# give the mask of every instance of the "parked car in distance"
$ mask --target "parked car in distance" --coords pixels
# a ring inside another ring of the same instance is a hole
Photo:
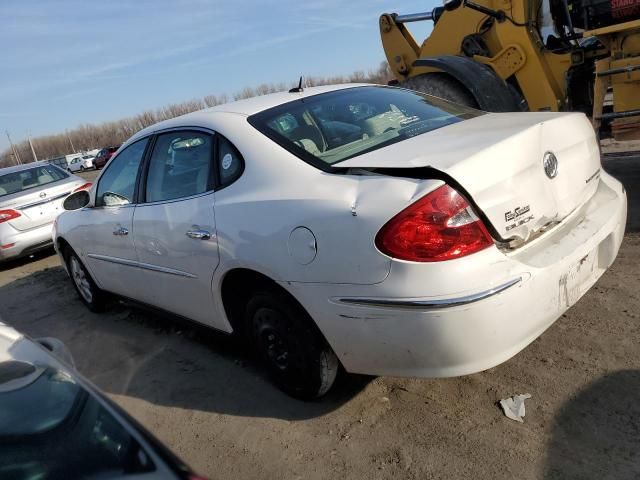
[[[83,478],[195,480],[199,478],[180,460],[139,424],[80,375],[73,367],[70,354],[61,342],[54,339],[31,340],[5,324],[0,323],[0,479],[36,479],[62,480]]]
[[[64,156],[60,156],[62,157],[58,157],[44,160],[43,161],[47,163],[52,164],[66,171],[68,171],[69,164],[69,160]]]
[[[67,169],[71,172],[82,172],[86,170],[90,169],[94,167],[93,161],[95,157],[85,154],[86,155],[75,157],[69,164]]]
[[[280,388],[297,397],[314,398],[329,391],[340,363],[347,372],[389,376],[446,377],[475,373],[504,362],[532,342],[587,291],[615,260],[625,230],[626,194],[621,184],[601,169],[598,142],[586,115],[574,113],[486,113],[401,88],[360,85],[318,87],[257,97],[182,116],[142,130],[125,143],[89,191],[70,196],[57,223],[54,242],[83,302],[93,311],[103,307],[107,292],[125,296],[224,331],[243,334]]]
[[[107,147],[100,150],[94,158],[93,163],[96,169],[100,169],[103,168],[112,156],[118,149],[120,147]]]
[[[27,164],[0,169],[0,262],[12,258],[27,255],[51,246],[52,242],[52,226],[55,219],[63,210],[62,204],[65,198],[75,191],[89,188],[92,184],[81,178],[71,174],[52,164],[45,162]]]

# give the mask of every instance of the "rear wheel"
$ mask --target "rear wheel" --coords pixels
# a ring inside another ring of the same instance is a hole
[[[339,365],[337,357],[307,313],[291,299],[285,295],[274,291],[264,291],[255,293],[247,305],[245,315],[246,332],[257,357],[266,368],[274,383],[287,394],[300,399],[309,400],[323,396],[329,391],[335,380]]]
[[[82,301],[91,311],[96,312],[102,311],[105,305],[107,296],[105,292],[98,288],[80,259],[72,249],[67,248],[65,255],[68,270],[76,290]]]
[[[447,74],[441,73],[431,73],[412,77],[400,83],[401,87],[441,98],[459,104],[474,108],[478,108],[478,104],[475,98],[468,89],[459,82]]]

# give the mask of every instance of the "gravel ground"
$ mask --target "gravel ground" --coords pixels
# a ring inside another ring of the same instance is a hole
[[[628,232],[616,262],[595,287],[534,343],[505,364],[478,374],[454,379],[426,380],[345,376],[335,390],[321,402],[301,403],[280,394],[246,359],[242,351],[226,339],[205,330],[119,303],[102,315],[91,314],[78,299],[57,258],[48,252],[0,267],[0,314],[3,319],[31,336],[55,336],[66,342],[76,359],[77,368],[196,469],[212,479],[225,478],[259,479],[370,478],[418,479],[445,478],[580,478],[609,479],[640,478],[640,288],[640,157],[608,161],[604,167],[626,183],[630,203]],[[519,393],[532,393],[523,425],[505,418],[495,403],[501,398]]]

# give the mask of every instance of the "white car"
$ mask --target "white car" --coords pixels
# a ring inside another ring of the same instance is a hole
[[[0,421],[0,434],[1,446],[0,479],[93,479],[178,480],[203,478],[193,474],[188,467],[119,407],[77,373],[70,352],[62,342],[53,338],[30,339],[0,321]]]
[[[84,154],[86,155],[76,157],[71,160],[68,166],[68,170],[72,172],[81,172],[90,169],[94,167],[93,160],[95,156],[88,155]]]
[[[0,264],[10,259],[27,256],[44,249],[51,248],[52,242],[52,228],[54,220],[63,210],[63,201],[73,192],[83,189],[89,189],[92,184],[52,164],[45,162],[35,162],[0,169]]]
[[[121,147],[90,191],[70,196],[57,224],[53,239],[81,297],[91,310],[101,308],[107,292],[134,299],[225,332],[240,332],[247,338],[281,389],[304,399],[325,394],[333,383],[339,363],[349,372],[389,376],[448,377],[474,373],[504,362],[534,340],[585,293],[614,261],[624,234],[627,199],[622,185],[601,169],[599,146],[588,118],[576,113],[484,113],[401,88],[344,84],[273,94],[228,104],[165,121],[141,131]]]

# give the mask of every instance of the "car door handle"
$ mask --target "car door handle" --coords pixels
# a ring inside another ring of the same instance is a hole
[[[186,232],[186,235],[190,238],[196,239],[207,240],[211,238],[211,236],[210,232],[203,230],[191,230]]]
[[[128,229],[124,228],[125,227],[121,227],[113,231],[113,235],[120,236],[124,236],[128,235],[129,232]]]

